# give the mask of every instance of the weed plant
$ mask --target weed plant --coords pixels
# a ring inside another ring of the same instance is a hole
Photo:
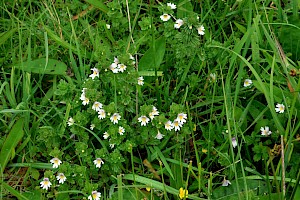
[[[299,14],[300,4],[298,0],[269,1],[234,0],[196,1],[186,0],[160,1],[125,0],[45,1],[30,0],[20,1],[1,1],[0,52],[1,75],[0,80],[0,178],[0,199],[116,199],[120,200],[147,199],[283,199],[300,199],[299,181],[300,177],[299,114],[300,107],[299,52]]]

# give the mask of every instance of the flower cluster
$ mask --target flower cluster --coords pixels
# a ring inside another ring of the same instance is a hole
[[[165,9],[165,13],[163,13],[160,17],[161,20],[165,22],[169,21],[171,19],[171,15],[172,11],[170,10],[174,10],[178,7],[173,3],[167,3],[167,9]],[[174,28],[176,29],[180,29],[181,26],[185,23],[183,19],[175,19],[175,21]],[[203,25],[201,25],[196,27],[197,30],[199,35],[204,35],[205,33],[205,29]],[[192,29],[192,26],[189,26],[190,29]],[[196,18],[199,19],[199,17]]]
[[[48,190],[52,184],[49,179],[50,178],[45,177],[40,183],[41,186],[39,186],[43,189]],[[56,157],[54,158],[53,158],[49,161],[53,164],[53,168],[57,168],[61,165],[62,161]],[[59,182],[59,184],[63,184],[66,180],[67,179],[65,175],[62,173],[58,173],[56,177],[56,178]]]
[[[122,73],[126,71],[127,67],[125,64],[119,62],[119,59],[116,57],[115,56],[113,63],[109,66],[110,70],[114,73],[118,73],[120,72]],[[130,63],[134,65],[135,63],[135,59],[130,53],[129,58],[131,61],[132,59],[132,63]]]
[[[177,117],[172,123],[170,120],[165,123],[165,129],[171,131],[174,127],[175,131],[179,131],[183,125],[185,122],[186,124],[187,114],[183,113],[179,113],[177,116]]]
[[[89,104],[89,100],[86,96],[86,92],[87,88],[83,88],[82,91],[82,93],[80,97],[80,100],[82,100],[82,103],[84,106]]]

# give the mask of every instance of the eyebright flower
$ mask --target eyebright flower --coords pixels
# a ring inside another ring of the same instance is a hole
[[[165,129],[171,131],[174,127],[174,126],[171,121],[169,121],[165,123]]]
[[[173,3],[167,3],[167,6],[171,8],[172,9],[176,9],[176,5]]]
[[[155,137],[156,139],[160,140],[164,137],[163,133],[162,135],[158,129],[158,132],[156,136]]]
[[[117,57],[114,57],[114,63],[117,64],[119,63],[119,61]]]
[[[101,193],[96,191],[92,191],[92,194],[88,196],[88,199],[91,200],[100,200],[101,194]]]
[[[104,106],[102,104],[96,101],[95,103],[94,101],[94,105],[93,103],[92,109],[98,112],[100,111],[100,109]]]
[[[181,124],[182,122],[182,124],[186,122],[187,116],[188,115],[184,113],[180,113],[177,115],[177,119]]]
[[[142,116],[138,118],[138,122],[141,122],[141,126],[146,126],[149,121],[149,118],[143,115],[144,116]]]
[[[55,158],[53,158],[49,161],[53,164],[53,168],[58,168],[59,166],[62,162],[63,161],[59,160],[56,156]]]
[[[120,126],[118,132],[120,135],[123,135],[125,131],[125,129],[124,128]]]
[[[118,71],[122,72],[122,73],[126,70],[127,66],[123,64],[118,64]]]
[[[260,128],[261,134],[262,135],[267,136],[272,134],[272,132],[270,131],[268,126],[264,126],[266,127],[262,127]]]
[[[118,73],[119,72],[118,65],[116,63],[112,63],[110,66],[110,70],[114,73]]]
[[[152,110],[149,114],[150,119],[153,120],[155,116],[158,116],[159,114],[159,112],[156,107],[153,106]]]
[[[177,19],[174,25],[174,28],[179,29],[184,23],[184,21],[180,19]]]
[[[91,131],[92,130],[95,128],[95,124],[91,124],[90,127]]]
[[[141,87],[144,83],[144,79],[141,75],[138,79],[138,85],[141,85]]]
[[[248,87],[249,86],[252,84],[252,80],[248,79],[245,79],[244,83],[244,87]]]
[[[232,137],[231,139],[233,148],[235,148],[237,146],[237,142],[235,137]]]
[[[173,125],[175,129],[175,131],[179,131],[183,124],[177,119],[175,121],[174,119]]]
[[[67,179],[65,175],[62,173],[58,173],[58,175],[56,177],[59,182],[59,183],[63,184],[66,180]]]
[[[105,110],[104,109],[100,109],[98,112],[98,118],[100,119],[104,119],[106,116]]]
[[[111,122],[113,122],[115,124],[119,123],[118,122],[119,119],[120,121],[121,117],[118,113],[114,113],[110,118]]]
[[[106,28],[109,29],[111,28],[111,25],[107,24],[106,23]]]
[[[88,77],[91,77],[93,80],[95,77],[99,77],[99,70],[96,68],[94,68],[90,69],[94,72]]]
[[[96,168],[100,168],[103,163],[104,165],[104,161],[100,158],[95,158],[97,159],[92,162],[96,165]]]
[[[200,35],[204,35],[205,34],[204,30],[205,32],[205,29],[203,25],[201,25],[201,26],[197,28],[199,36]]]
[[[49,178],[44,178],[43,181],[40,182],[41,186],[39,186],[43,188],[41,189],[45,189],[48,190],[52,184],[51,183],[49,180]]]
[[[182,199],[189,197],[188,196],[188,190],[186,190],[181,187],[179,190],[179,198]]]
[[[211,73],[210,76],[210,81],[212,82],[216,82],[216,74],[215,73]]]
[[[71,116],[68,120],[67,124],[69,125],[67,126],[72,126],[74,123],[75,122],[73,118]]]
[[[82,100],[82,103],[84,106],[89,104],[89,99],[84,96],[84,98],[80,100]]]
[[[115,144],[113,143],[111,143],[109,145],[112,150],[115,146]],[[108,141],[110,142],[110,140]]]
[[[285,108],[286,107],[282,104],[277,103],[275,110],[275,111],[280,113],[284,113]]]
[[[107,140],[110,135],[106,132],[103,133],[103,137],[105,140],[106,138]]]
[[[163,21],[168,21],[171,17],[171,16],[167,14],[164,14],[160,16],[160,19]]]
[[[224,179],[222,183],[222,186],[227,186],[231,184],[231,182],[230,181],[225,179],[225,176]]]

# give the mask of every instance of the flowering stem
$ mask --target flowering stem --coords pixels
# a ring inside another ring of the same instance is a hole
[[[114,98],[115,108],[117,111],[117,88],[116,83],[117,85],[116,80],[116,75],[114,75]]]

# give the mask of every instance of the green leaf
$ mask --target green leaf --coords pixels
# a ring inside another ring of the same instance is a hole
[[[67,68],[66,64],[60,61],[53,59],[48,59],[43,58],[35,60],[24,62],[23,63],[12,65],[18,69],[23,70],[30,73],[46,74],[59,75],[65,75]]]
[[[8,183],[2,182],[2,184],[3,188],[4,188],[8,191],[13,195],[19,199],[20,200],[30,200],[24,196],[19,192],[7,184]]]
[[[3,33],[1,33],[0,38],[0,45],[1,45],[9,38],[16,32],[17,28],[14,28],[10,30]]]
[[[23,123],[24,119],[22,118],[15,123],[7,137],[2,147],[0,154],[0,175],[2,175],[7,164],[11,158],[12,152],[14,152],[14,150],[16,146],[20,141],[22,138],[24,133],[23,128]]]
[[[108,8],[107,7],[102,1],[98,0],[85,0],[86,2],[92,5],[97,8],[106,13],[108,12]]]
[[[140,183],[144,184],[147,186],[151,186],[149,187],[154,188],[160,190],[165,191],[169,193],[174,195],[178,195],[179,194],[179,190],[176,189],[166,185],[166,184],[156,181],[151,179],[136,175],[130,174],[125,174],[122,179],[134,181]],[[190,194],[188,195],[189,199],[193,199],[202,200],[202,198],[200,198],[194,195]]]
[[[164,54],[165,54],[166,42],[164,37],[160,37],[162,38],[157,39],[154,44],[156,45],[150,47],[145,53],[143,57],[140,59],[139,66],[139,70],[143,70],[147,71],[148,70],[153,70],[153,72],[155,68],[158,69],[163,60]]]
[[[166,159],[162,153],[159,149],[159,148],[155,146],[154,148],[158,155],[162,161],[164,165],[164,166],[166,169],[168,173],[169,173],[173,180],[174,180],[174,176],[168,163],[166,160]]]

